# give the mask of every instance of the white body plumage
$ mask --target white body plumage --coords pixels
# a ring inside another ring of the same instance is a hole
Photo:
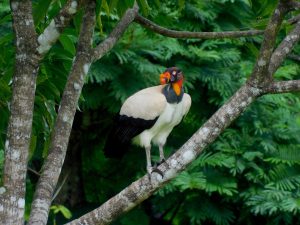
[[[124,115],[129,116],[134,118],[138,118],[146,120],[152,120],[158,117],[158,118],[154,125],[150,128],[145,130],[133,139],[133,143],[146,148],[151,146],[151,142],[158,146],[163,146],[166,142],[166,140],[169,135],[174,127],[179,124],[182,119],[188,112],[191,105],[191,99],[189,95],[185,93],[182,99],[179,103],[168,103],[165,96],[163,95],[162,90],[166,85],[160,85],[158,86],[152,87],[144,89],[136,93],[126,100],[123,105],[120,111],[120,115]]]

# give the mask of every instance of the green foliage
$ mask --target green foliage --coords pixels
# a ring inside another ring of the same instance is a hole
[[[146,172],[144,150],[133,147],[122,160],[105,159],[102,151],[108,131],[112,125],[113,118],[126,98],[140,89],[158,84],[158,76],[167,67],[176,65],[184,71],[186,91],[192,96],[192,108],[184,120],[171,134],[165,147],[166,155],[170,155],[177,149],[244,83],[250,74],[260,47],[261,37],[216,40],[174,39],[161,36],[144,29],[139,24],[132,24],[118,43],[108,54],[92,65],[83,90],[73,128],[74,132],[79,132],[79,136],[72,136],[71,142],[79,145],[80,150],[76,159],[78,172],[76,176],[84,193],[83,197],[75,196],[83,205],[73,205],[71,201],[55,203],[51,210],[55,213],[55,223],[60,224],[59,213],[68,218],[70,213],[63,205],[67,206],[75,216],[85,213],[85,207],[95,208]],[[300,165],[300,107],[299,94],[281,94],[261,97],[253,104],[208,148],[182,173],[139,207],[114,223],[123,225],[140,224],[216,224],[220,225],[235,224],[298,224],[299,207]],[[245,30],[251,28],[264,28],[276,2],[271,0],[221,0],[199,1],[195,0],[157,1],[138,0],[140,12],[162,26],[177,30],[206,31]],[[44,158],[48,153],[48,147],[63,89],[74,57],[83,11],[79,12],[40,64],[40,70],[38,75],[29,167],[39,172]],[[3,152],[8,118],[15,50],[13,44],[12,21],[7,0],[0,8],[0,166],[3,166]],[[126,9],[134,4],[134,0],[98,0],[97,5],[97,26],[94,37],[94,43],[100,43],[111,31]],[[34,19],[37,31],[42,32],[60,8],[64,1],[45,1],[35,0],[33,4]],[[286,60],[275,76],[276,80],[299,79],[299,66],[292,61]],[[33,175],[29,174],[27,182],[27,216],[36,179]],[[158,160],[158,148],[153,148],[153,160]],[[71,143],[68,157],[76,146]],[[296,47],[295,54],[300,53],[300,48]],[[284,29],[279,39],[286,33]]]

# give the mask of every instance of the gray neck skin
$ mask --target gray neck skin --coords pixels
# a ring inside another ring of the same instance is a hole
[[[182,100],[184,92],[183,87],[181,87],[181,92],[179,96],[178,97],[172,87],[172,84],[170,84],[166,85],[163,89],[162,92],[165,96],[167,100],[167,102],[172,104],[173,103],[178,103]]]

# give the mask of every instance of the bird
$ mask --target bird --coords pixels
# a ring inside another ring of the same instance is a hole
[[[112,128],[108,135],[104,148],[104,155],[109,158],[122,158],[131,145],[132,144],[145,148],[146,156],[146,169],[148,174],[151,175],[151,173],[156,172],[163,176],[162,172],[156,168],[156,166],[153,167],[151,161],[151,146],[154,145],[158,146],[160,158],[159,164],[165,162],[164,147],[166,143],[167,139],[173,128],[181,122],[184,116],[186,116],[191,106],[191,99],[190,95],[184,92],[183,81],[184,83],[184,76],[182,71],[176,67],[169,67],[159,77],[160,81],[160,85],[146,88],[135,93],[125,100],[119,112],[116,116]]]

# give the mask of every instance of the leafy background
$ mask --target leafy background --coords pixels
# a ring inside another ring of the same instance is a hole
[[[61,224],[69,219],[73,219],[98,206],[145,173],[145,151],[134,146],[121,161],[106,159],[103,154],[102,149],[114,117],[124,100],[133,93],[143,88],[158,84],[158,75],[167,67],[176,65],[181,68],[185,75],[185,89],[192,97],[193,104],[188,116],[170,135],[165,150],[169,156],[184,143],[246,80],[250,74],[263,37],[211,40],[181,39],[168,38],[153,33],[137,24],[132,24],[115,47],[99,61],[93,64],[89,72],[78,106],[67,156],[51,211],[49,224]],[[175,179],[135,209],[113,223],[117,225],[180,224],[215,224],[219,225],[236,224],[300,224],[299,216],[300,206],[300,108],[299,93],[263,96],[254,103],[191,165]],[[263,29],[276,4],[274,0],[180,0],[176,1],[166,0],[138,0],[141,10],[145,16],[162,26],[179,30],[208,31],[245,30],[252,28]],[[55,121],[58,106],[75,51],[82,15],[81,10],[41,63],[37,86],[27,186],[26,216],[28,217],[33,191],[38,178],[38,173],[47,154],[50,135]],[[12,21],[8,1],[4,0],[0,5],[0,163],[3,167],[4,144],[8,118],[15,50],[13,44]],[[126,9],[133,5],[133,0],[103,0],[97,2],[97,26],[94,37],[94,44],[101,42],[110,32]],[[64,1],[33,0],[34,22],[39,33],[47,26]],[[275,76],[277,80],[299,79],[299,65],[287,59]],[[292,28],[285,23],[280,33],[278,41]],[[152,150],[154,161],[158,160],[158,148]],[[293,53],[300,54],[300,49],[298,45]]]

